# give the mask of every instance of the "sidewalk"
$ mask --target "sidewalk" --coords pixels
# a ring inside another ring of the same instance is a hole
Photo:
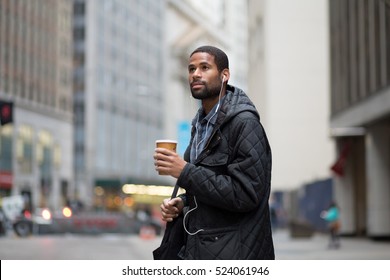
[[[375,241],[368,238],[356,237],[341,237],[341,247],[338,249],[328,249],[328,243],[329,239],[328,235],[321,233],[315,233],[312,237],[306,238],[295,238],[291,237],[289,231],[284,229],[280,229],[275,231],[273,235],[275,251],[275,256],[276,260],[390,260],[390,241]],[[153,240],[142,240],[143,246],[147,246],[149,250],[156,248],[161,240],[161,235]]]
[[[273,234],[274,240],[275,254],[277,260],[390,260],[390,241],[375,241],[368,238],[348,237],[341,237],[341,247],[338,249],[327,249],[329,237],[327,235],[320,233],[315,233],[312,237],[306,238],[291,238],[288,230],[278,230]]]
[[[38,235],[25,238],[18,237],[11,233],[9,235],[0,237],[0,259],[22,259],[33,260],[48,259],[59,260],[63,259],[78,260],[90,260],[94,259],[113,260],[152,260],[152,251],[160,245],[162,235],[158,236],[118,234],[106,233],[108,234],[87,235],[75,234],[53,235]],[[390,241],[374,241],[368,238],[345,237],[341,237],[341,247],[338,249],[328,249],[328,236],[320,233],[315,233],[311,238],[292,238],[288,230],[277,230],[273,234],[276,260],[390,260]]]

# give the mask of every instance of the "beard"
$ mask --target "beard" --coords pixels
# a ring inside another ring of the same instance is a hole
[[[219,96],[220,92],[220,86],[208,85],[205,83],[203,83],[203,87],[200,89],[193,89],[191,86],[191,90],[192,96],[196,99],[201,100],[214,97]]]

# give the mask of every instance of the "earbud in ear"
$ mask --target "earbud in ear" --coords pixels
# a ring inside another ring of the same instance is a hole
[[[223,75],[222,78],[222,83],[226,82],[225,81],[225,75]]]

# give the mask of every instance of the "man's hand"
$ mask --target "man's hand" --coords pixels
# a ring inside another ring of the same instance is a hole
[[[162,204],[160,205],[162,216],[163,221],[170,222],[179,215],[182,211],[184,207],[184,205],[183,200],[179,197],[175,197],[177,198],[169,199],[164,199]]]
[[[187,162],[182,159],[178,154],[173,151],[163,148],[156,148],[155,151],[154,158],[154,162],[156,171],[161,172],[165,174],[173,176],[174,178],[178,178]]]

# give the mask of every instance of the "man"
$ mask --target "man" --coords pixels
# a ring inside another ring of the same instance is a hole
[[[164,172],[176,178],[179,186],[186,190],[185,194],[171,200],[165,199],[161,205],[163,220],[169,222],[184,213],[184,227],[187,234],[187,242],[178,255],[184,259],[275,259],[268,203],[270,192],[271,168],[271,150],[257,110],[246,94],[238,88],[227,84],[230,77],[228,58],[222,50],[211,46],[204,46],[196,49],[190,56],[188,68],[188,77],[192,95],[196,99],[201,100],[202,105],[192,123],[191,140],[183,159],[174,152],[157,147],[154,155],[156,170]]]

